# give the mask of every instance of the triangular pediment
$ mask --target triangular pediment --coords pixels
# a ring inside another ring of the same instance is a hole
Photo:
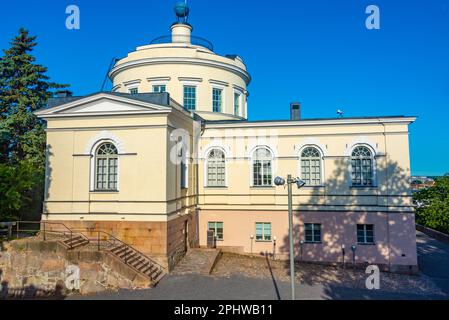
[[[39,117],[54,117],[94,115],[134,114],[143,113],[161,113],[168,112],[172,109],[167,106],[163,106],[124,97],[120,97],[103,93],[101,93],[96,95],[84,98],[51,108],[37,111],[35,114]]]
[[[116,101],[105,98],[103,99],[66,109],[65,109],[57,113],[80,113],[117,112],[147,111],[152,110],[159,110],[154,108],[148,107],[144,107],[119,101]]]

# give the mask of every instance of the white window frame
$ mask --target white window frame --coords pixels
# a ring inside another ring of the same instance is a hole
[[[199,107],[199,97],[198,82],[186,81],[182,81],[182,87],[181,85],[182,94],[181,92],[182,100],[182,105],[185,111],[192,112],[198,111]],[[194,110],[190,110],[185,107],[184,96],[184,88],[186,87],[195,87],[195,108]]]
[[[168,92],[167,87],[168,82],[164,81],[151,81],[150,84],[151,88],[151,92],[154,93],[158,93],[160,92],[155,92],[154,90],[154,86],[165,86],[166,90],[165,92]]]
[[[234,88],[233,93],[233,104],[232,108],[233,114],[234,115],[236,116],[243,117],[243,107],[244,109],[243,102],[243,95],[244,93],[240,90]],[[238,94],[239,96],[239,113],[236,115],[235,112],[235,95]]]
[[[133,87],[129,86],[131,87],[127,87],[127,90],[129,94],[134,94],[130,92],[133,90],[137,90],[137,95],[139,92],[139,87],[137,86],[131,86]]]
[[[375,245],[376,238],[375,235],[375,225],[370,223],[358,223],[356,226],[356,234],[357,244],[362,245]],[[372,233],[373,233],[372,237],[373,241],[371,242],[367,242],[367,228],[365,228],[369,225],[371,225],[373,228]],[[359,242],[358,233],[358,227],[359,225],[363,226],[363,242]]]
[[[269,188],[274,186],[275,168],[275,155],[272,149],[269,147],[265,145],[261,145],[253,148],[251,153],[250,162],[250,186],[256,188]],[[271,173],[272,177],[270,185],[265,185],[259,186],[254,185],[254,169],[255,153],[260,149],[265,149],[269,151],[271,155]]]
[[[223,147],[217,146],[213,146],[208,148],[204,154],[204,162],[203,175],[204,173],[203,186],[206,188],[227,188],[228,186],[228,169],[227,162],[228,156],[226,151]],[[224,186],[216,186],[218,187],[212,186],[212,187],[208,185],[208,171],[207,173],[209,156],[213,150],[218,150],[222,151],[224,155],[225,167],[225,182]]]
[[[313,244],[322,243],[322,224],[320,223],[304,223],[304,242],[306,243]],[[307,241],[306,230],[307,230],[306,226],[308,225],[311,225],[312,227],[311,232],[312,230],[312,241]],[[315,236],[314,231],[319,230],[314,227],[318,225],[320,226],[319,231],[320,229],[320,237],[318,241],[316,239],[315,241]]]
[[[255,241],[258,242],[271,242],[273,241],[273,237],[272,232],[273,234],[272,223],[270,222],[255,222]],[[257,239],[257,226],[258,224],[262,224],[262,235],[263,239]],[[270,239],[266,239],[265,234],[265,225],[270,225]]]
[[[377,188],[378,186],[377,175],[377,167],[376,154],[375,150],[371,145],[363,143],[361,143],[353,145],[348,156],[349,166],[348,164],[349,172],[349,177],[350,187],[357,188]],[[352,175],[353,170],[352,163],[352,155],[353,151],[358,147],[365,147],[371,152],[372,168],[372,185],[354,185]]]
[[[210,231],[212,230],[209,227],[210,224],[214,224],[214,230],[213,228],[214,234],[214,240],[217,241],[224,241],[224,222],[222,221],[208,221],[207,226],[207,230]],[[222,224],[222,237],[220,240],[217,236],[217,224],[220,223]]]
[[[324,164],[324,154],[321,148],[317,145],[311,144],[306,144],[308,145],[303,145],[299,150],[299,155],[298,172],[298,176],[302,179],[303,179],[302,174],[302,154],[306,148],[313,148],[317,150],[319,154],[320,160],[320,180],[321,180],[319,185],[306,185],[303,187],[312,187],[310,188],[316,187],[320,187],[324,186],[324,176],[325,178],[324,171],[325,171]]]
[[[108,139],[103,139],[97,141],[92,147],[90,153],[90,192],[115,193],[119,192],[120,188],[120,171],[121,167],[120,162],[120,148],[114,140]],[[116,190],[98,190],[96,186],[96,161],[97,159],[96,154],[99,147],[105,143],[109,143],[115,146],[117,150],[117,186]]]
[[[226,113],[226,88],[227,87],[215,84],[213,86],[212,84],[211,95],[211,100],[212,112],[215,113]],[[219,111],[214,111],[213,102],[214,102],[213,95],[213,91],[216,90],[221,90],[221,110]]]

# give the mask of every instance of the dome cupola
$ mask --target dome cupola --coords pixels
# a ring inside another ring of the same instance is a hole
[[[119,59],[109,74],[115,92],[130,93],[168,92],[172,98],[187,110],[195,113],[207,120],[238,120],[247,118],[247,87],[252,80],[243,61],[238,55],[219,55],[215,53],[212,43],[205,39],[192,36],[193,27],[188,23],[190,10],[186,3],[180,2],[175,5],[174,10],[177,20],[171,27],[171,35],[156,38],[147,45],[142,46],[131,52],[125,58]]]

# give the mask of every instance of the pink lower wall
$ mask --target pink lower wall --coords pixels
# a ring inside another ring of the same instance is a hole
[[[356,244],[356,263],[365,263],[404,267],[409,266],[416,267],[417,261],[414,214],[408,213],[359,212],[294,212],[294,238],[296,259],[313,262],[324,262],[329,263],[342,262],[342,244],[346,245],[346,262],[352,262],[352,255],[351,246]],[[281,258],[287,258],[289,249],[288,240],[288,213],[277,211],[258,212],[250,211],[206,211],[200,211],[199,218],[199,224],[200,246],[207,246],[207,232],[208,222],[217,221],[224,223],[224,240],[217,243],[218,247],[235,250],[250,254],[273,253],[274,249],[274,241],[266,242],[258,242],[251,239],[251,235],[255,235],[255,222],[271,222],[272,228],[272,238],[276,237],[276,255]],[[300,245],[300,240],[304,240],[304,223],[322,223],[322,244],[303,244],[301,254]],[[356,224],[373,224],[375,232],[375,245],[357,245]]]

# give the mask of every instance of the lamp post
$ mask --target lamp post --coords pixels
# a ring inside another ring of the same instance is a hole
[[[288,193],[288,200],[289,222],[289,237],[290,259],[290,272],[291,280],[292,300],[295,300],[295,282],[294,259],[294,250],[293,227],[293,220],[292,197],[292,185],[293,183],[297,184],[298,190],[305,185],[304,181],[298,178],[292,178],[292,175],[288,175],[286,180],[280,177],[276,177],[274,180],[275,186],[283,186],[287,181]]]

